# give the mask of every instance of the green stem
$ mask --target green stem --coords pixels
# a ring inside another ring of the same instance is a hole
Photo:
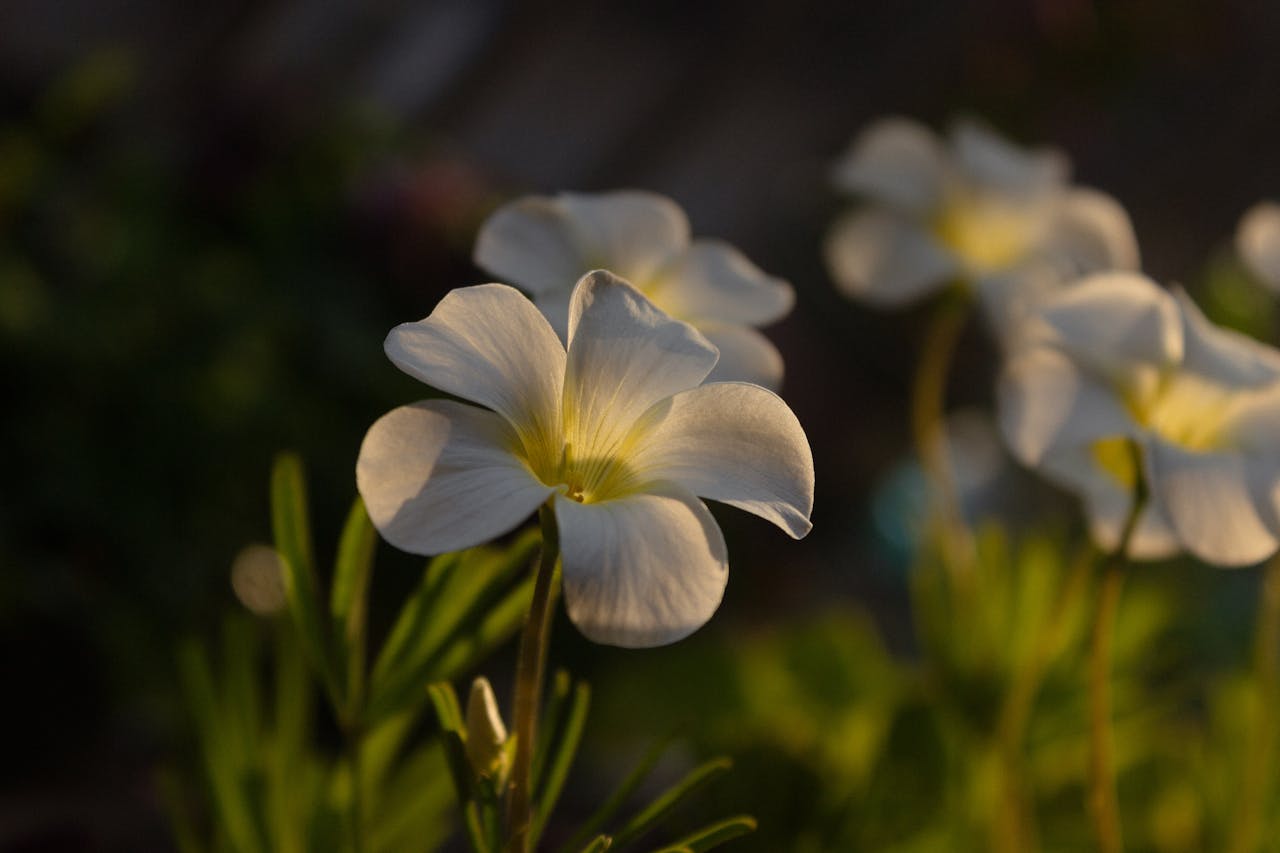
[[[1140,451],[1135,443],[1130,442],[1135,474],[1134,497],[1116,549],[1108,557],[1103,567],[1098,605],[1093,626],[1089,672],[1090,708],[1090,742],[1088,796],[1087,803],[1100,849],[1104,853],[1122,853],[1123,837],[1117,800],[1112,737],[1110,668],[1114,627],[1127,563],[1129,547],[1141,513],[1147,502],[1146,480]]]
[[[1255,697],[1254,734],[1247,753],[1240,792],[1239,816],[1235,822],[1230,849],[1233,853],[1252,853],[1257,850],[1267,803],[1271,790],[1269,767],[1273,758],[1277,731],[1275,705],[1280,699],[1280,686],[1277,669],[1280,664],[1280,555],[1276,555],[1267,565],[1264,571],[1259,608],[1255,653],[1255,674],[1257,689]]]
[[[531,794],[533,749],[536,737],[537,715],[544,673],[549,634],[551,594],[554,570],[559,554],[558,532],[552,505],[549,501],[539,512],[543,543],[529,614],[521,638],[515,685],[514,733],[516,740],[515,754],[512,767],[507,819],[507,853],[527,853],[529,837],[532,823]]]
[[[939,299],[927,329],[913,383],[911,401],[911,417],[913,436],[921,465],[931,485],[932,516],[938,520],[945,565],[953,579],[966,574],[970,566],[970,538],[963,521],[954,474],[951,466],[945,426],[946,391],[950,369],[959,340],[967,322],[971,300],[967,291],[957,285]]]

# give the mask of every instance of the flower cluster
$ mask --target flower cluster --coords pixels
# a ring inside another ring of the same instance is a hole
[[[1211,324],[1183,291],[1172,294],[1139,274],[1113,273],[1089,277],[1054,299],[1043,309],[1037,340],[1009,358],[999,387],[1001,427],[1016,457],[1082,495],[1095,539],[1114,550],[1141,476],[1150,495],[1129,545],[1132,556],[1154,558],[1184,550],[1220,566],[1256,563],[1277,550],[1280,492],[1280,351]]]

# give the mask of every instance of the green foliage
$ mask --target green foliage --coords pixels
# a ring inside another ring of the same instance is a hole
[[[454,798],[448,775],[459,778],[457,733],[463,722],[451,694],[427,686],[434,678],[455,678],[515,633],[529,599],[529,585],[516,577],[528,565],[538,539],[535,531],[519,537],[507,548],[484,547],[431,560],[418,591],[405,603],[370,673],[366,652],[366,626],[376,535],[359,498],[354,503],[339,538],[332,580],[326,592],[316,566],[303,467],[296,454],[281,454],[270,477],[272,516],[287,602],[287,615],[261,623],[240,612],[226,619],[218,661],[195,639],[183,644],[179,654],[180,679],[198,743],[209,810],[203,822],[172,774],[164,788],[183,848],[237,851],[288,851],[432,849],[449,835]],[[583,698],[569,708],[566,736],[558,743],[569,752],[556,757],[548,790],[558,792],[579,737],[585,710]],[[316,719],[317,692],[325,697],[344,744],[342,750],[324,741]],[[417,722],[430,699],[442,724],[440,737],[422,737]]]

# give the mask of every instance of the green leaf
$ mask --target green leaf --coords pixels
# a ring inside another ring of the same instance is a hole
[[[564,706],[572,690],[572,679],[566,670],[558,669],[552,678],[539,720],[537,738],[532,759],[531,778],[533,787],[536,791],[541,787],[547,759],[561,723]]]
[[[308,763],[312,721],[313,685],[312,674],[303,655],[294,624],[287,619],[274,622],[275,634],[275,675],[274,694],[275,710],[270,737],[274,748],[267,754],[268,807],[274,832],[272,850],[281,853],[301,853],[307,848],[306,818],[312,805],[308,798],[309,789],[299,781],[314,770]]]
[[[330,602],[337,677],[342,680],[346,719],[350,722],[358,718],[363,700],[364,678],[365,631],[367,608],[367,593],[371,575],[377,536],[361,498],[357,497],[349,514],[339,541]]]
[[[557,802],[567,777],[571,765],[580,744],[590,704],[590,687],[584,682],[579,682],[574,689],[572,699],[566,712],[563,725],[557,726],[559,733],[549,756],[549,763],[545,779],[539,783],[539,797],[536,807],[530,841],[531,845],[535,846]]]
[[[698,766],[629,821],[614,837],[615,846],[620,848],[647,833],[666,817],[670,812],[686,798],[716,776],[731,768],[732,762],[728,757],[720,757],[706,762]]]
[[[687,835],[668,847],[661,848],[657,853],[682,853],[687,850],[691,853],[702,853],[755,830],[757,826],[756,819],[742,814],[707,826]]]
[[[275,544],[284,568],[285,589],[290,611],[298,631],[304,652],[337,705],[341,705],[325,624],[320,615],[316,574],[306,499],[306,489],[302,463],[295,453],[282,453],[276,457],[271,478],[271,501]]]
[[[642,757],[640,761],[604,804],[594,812],[561,849],[561,853],[569,853],[574,850],[614,816],[634,793],[644,781],[670,744],[672,738],[668,736],[654,742]]]
[[[607,850],[612,846],[612,840],[609,836],[603,835],[599,835],[588,844],[582,848],[581,853],[602,853]]]
[[[532,589],[531,577],[511,591],[510,578],[527,565],[540,539],[538,532],[530,530],[504,551],[483,547],[439,557],[430,562],[418,589],[405,605],[377,659],[372,676],[367,717],[372,723],[421,701],[424,684],[453,677],[515,632],[523,619]]]
[[[220,826],[237,851],[253,851],[263,849],[242,781],[244,777],[236,750],[228,743],[224,723],[220,716],[219,691],[215,683],[208,657],[201,646],[192,641],[183,645],[179,653],[179,676],[190,713],[195,722],[205,768]]]
[[[430,684],[426,691],[435,710],[442,730],[442,739],[449,768],[459,803],[464,804],[473,799],[475,793],[472,778],[473,774],[466,754],[465,743],[465,722],[453,688],[448,682]]]

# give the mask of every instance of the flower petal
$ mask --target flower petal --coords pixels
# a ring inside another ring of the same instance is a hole
[[[568,291],[587,268],[564,207],[554,199],[542,196],[527,196],[504,205],[490,215],[480,227],[473,254],[475,264],[504,281],[538,294],[556,290]]]
[[[711,383],[680,393],[655,405],[637,425],[637,445],[629,458],[642,479],[669,480],[699,496],[727,503],[769,520],[795,538],[802,538],[812,527],[809,517],[813,507],[814,471],[812,455],[806,435],[791,409],[775,394],[757,386],[744,383]]]
[[[362,442],[356,470],[357,486],[374,524],[388,542],[407,552],[430,555],[476,546],[511,530],[529,515],[554,490],[536,480],[508,448],[517,441],[512,428],[497,414],[454,401],[430,400],[392,410],[373,424]]]
[[[652,492],[594,504],[581,504],[560,495],[554,500],[563,560],[564,595],[569,616],[582,633],[595,642],[626,647],[650,647],[678,641],[706,623],[720,603],[727,580],[728,569],[726,548],[720,529],[703,503],[672,484]]]
[[[1069,163],[1064,153],[1050,148],[1027,149],[1014,144],[980,122],[970,119],[961,119],[952,126],[950,140],[954,161],[966,177],[976,183],[1020,195],[1029,195],[1051,190],[1065,183],[1069,173]]]
[[[761,333],[752,328],[721,323],[701,323],[697,327],[707,340],[719,350],[719,359],[705,381],[709,383],[741,381],[756,384],[775,391],[781,386],[784,373],[784,362],[776,347]]]
[[[391,360],[405,372],[442,391],[493,408],[520,430],[542,430],[553,435],[559,428],[558,413],[565,367],[565,350],[538,309],[515,289],[498,283],[451,290],[425,320],[397,325],[386,338],[385,349]]]
[[[1237,230],[1236,241],[1237,251],[1253,273],[1265,284],[1274,289],[1280,289],[1280,205],[1273,202],[1261,202],[1252,207],[1243,217]]]
[[[1091,273],[1112,270],[1135,271],[1140,270],[1140,259],[1136,236],[1129,215],[1116,200],[1107,194],[1087,188],[1075,188],[1063,195],[1055,223],[1049,232],[1049,250],[1064,266],[1063,275],[1070,278]]]
[[[1217,326],[1208,320],[1185,292],[1180,287],[1174,291],[1181,314],[1184,343],[1183,369],[1216,382],[1243,389],[1270,385],[1280,379],[1280,351],[1234,330]]]
[[[673,316],[697,324],[701,321],[717,321],[754,326],[765,325],[787,315],[794,303],[794,292],[787,282],[767,275],[730,244],[716,240],[698,239],[668,261],[656,274],[652,283],[644,288],[645,293],[662,309]]]
[[[1044,307],[1041,317],[1052,330],[1057,343],[1078,362],[1109,376],[1139,368],[1158,369],[1178,363],[1182,358],[1183,342],[1177,306],[1170,294],[1150,279],[1136,273],[1112,272],[1090,276],[1056,294]]]
[[[880,210],[864,210],[846,216],[837,221],[825,241],[825,253],[829,269],[839,288],[848,296],[886,307],[902,306],[941,290],[949,279],[959,274],[959,266],[954,256],[934,240],[921,225]]]
[[[700,383],[713,368],[718,357],[716,349],[690,325],[670,319],[627,282],[606,271],[596,271],[584,276],[574,291],[569,320],[568,362],[564,390],[564,432],[575,456],[612,456],[638,416],[656,402]]]
[[[1134,421],[1111,389],[1080,369],[1066,355],[1052,348],[1035,346],[1024,349],[1009,359],[1000,378],[997,390],[1000,428],[1014,455],[1027,466],[1038,466],[1047,455],[1061,449],[1086,446],[1099,439],[1132,435],[1138,431]]]
[[[599,194],[562,193],[557,199],[573,229],[583,262],[578,275],[597,268],[608,269],[639,285],[652,276],[661,265],[689,244],[690,226],[682,209],[670,199],[654,193],[639,191],[617,191]]]
[[[1275,552],[1278,544],[1275,533],[1268,527],[1255,504],[1249,481],[1250,459],[1239,453],[1200,453],[1187,451],[1157,438],[1152,440],[1150,459],[1153,500],[1159,501],[1185,548],[1201,560],[1223,566],[1242,566],[1257,563]]]
[[[834,181],[840,189],[859,194],[901,209],[922,214],[940,202],[945,166],[942,142],[930,129],[915,120],[898,117],[889,117],[877,121],[861,132],[836,167]]]

